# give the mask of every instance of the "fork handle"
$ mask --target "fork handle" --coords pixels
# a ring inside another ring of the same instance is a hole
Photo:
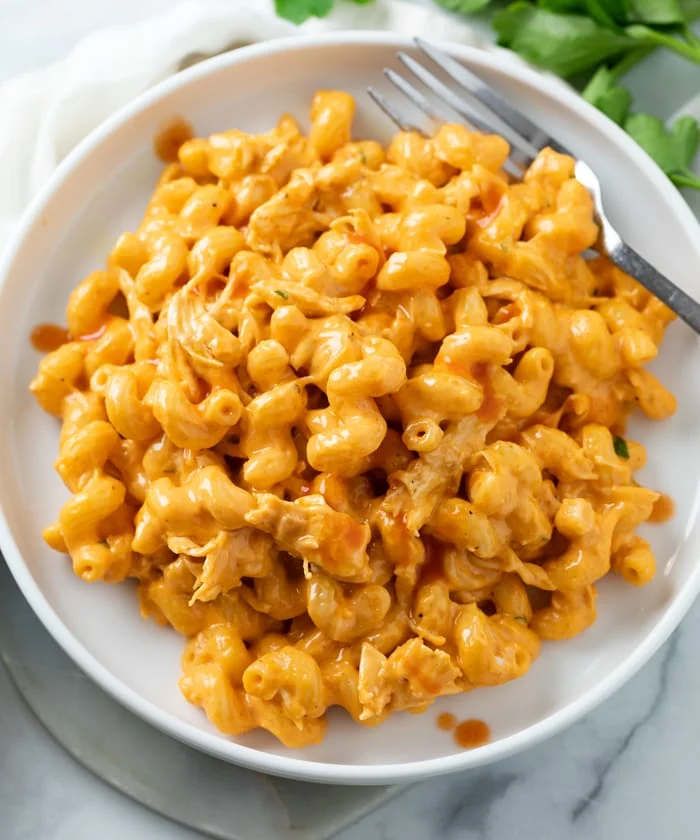
[[[688,295],[657,270],[632,248],[624,242],[618,242],[608,252],[608,256],[612,262],[640,283],[650,292],[664,303],[700,336],[700,305]]]

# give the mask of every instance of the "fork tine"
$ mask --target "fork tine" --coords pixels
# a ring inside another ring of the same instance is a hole
[[[405,53],[400,51],[397,55],[402,64],[440,99],[476,128],[481,131],[487,132],[492,131],[492,127],[486,122],[466,103],[462,101],[448,89],[441,90],[441,82],[419,63]]]
[[[490,111],[498,115],[502,120],[536,147],[551,146],[554,150],[572,156],[571,152],[567,150],[497,93],[475,73],[467,68],[443,51],[419,37],[415,37],[414,41],[420,50],[426,55],[452,79]]]
[[[472,108],[453,92],[442,82],[413,58],[403,52],[398,52],[398,59],[437,96],[451,108],[476,128],[487,133],[497,132],[508,140],[513,148],[517,149],[522,155],[531,160],[537,156],[539,150],[495,114],[490,112],[489,119],[476,115]]]
[[[444,118],[435,110],[427,98],[422,95],[415,87],[402,76],[389,68],[384,68],[384,74],[391,83],[412,102],[430,118],[441,123],[445,122]],[[522,170],[517,164],[509,159],[504,164],[504,169],[508,172],[516,177],[522,177]],[[398,115],[398,111],[394,110],[394,113]]]
[[[420,128],[406,121],[384,96],[372,86],[368,86],[367,91],[369,95],[377,105],[385,114],[401,131],[414,132],[425,135],[425,132]]]
[[[389,68],[385,68],[384,73],[386,77],[393,85],[430,118],[444,123],[444,120],[435,110],[427,98],[422,95],[413,85],[393,70]]]
[[[540,129],[508,103],[499,95],[485,84],[478,76],[460,64],[448,55],[417,36],[414,40],[419,49],[458,84],[486,107],[499,115],[502,120],[510,125],[514,130],[523,135],[528,136],[539,133]]]

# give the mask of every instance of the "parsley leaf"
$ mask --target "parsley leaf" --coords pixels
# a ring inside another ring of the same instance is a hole
[[[301,24],[311,17],[317,17],[321,18],[327,16],[330,12],[334,4],[334,0],[275,0],[275,9],[278,15],[296,24]],[[364,5],[373,2],[373,0],[352,0],[355,4]]]
[[[510,48],[527,60],[559,75],[583,83],[591,76],[583,92],[583,97],[622,127],[643,147],[677,186],[700,189],[700,177],[690,169],[698,146],[698,126],[694,119],[685,116],[668,131],[660,120],[649,114],[630,114],[631,93],[617,80],[660,46],[700,65],[700,39],[689,27],[690,22],[700,17],[700,0],[516,0],[501,8],[491,0],[434,0],[438,5],[455,13],[470,15],[495,4],[496,9],[491,19],[500,45]],[[312,17],[325,17],[332,9],[336,0],[274,0],[278,15],[298,24]],[[361,6],[375,0],[347,0]],[[278,290],[277,294],[287,300],[286,294]]]
[[[514,617],[514,620],[520,623],[527,625],[528,623],[527,618],[524,616],[519,615]]]
[[[692,163],[698,151],[698,145],[700,138],[700,133],[697,121],[691,116],[683,116],[676,120],[671,127],[672,142],[677,156],[682,168],[689,167]]]
[[[654,116],[644,113],[630,115],[631,95],[627,89],[614,83],[616,72],[606,67],[601,67],[594,74],[583,92],[583,97],[624,128],[655,161],[677,186],[700,188],[700,178],[693,173],[690,168],[697,152],[700,133],[696,120],[690,116],[681,117],[667,130],[663,122]]]
[[[628,22],[642,22],[657,25],[685,24],[685,16],[680,4],[679,0],[625,0]]]
[[[685,20],[688,22],[693,20],[700,16],[700,0],[680,0],[679,4]]]
[[[615,28],[619,22],[624,21],[626,12],[624,0],[593,0],[586,0],[585,5],[585,11],[596,21],[606,27]]]
[[[665,25],[682,24],[686,22],[686,13],[683,7],[683,0],[537,0],[537,6],[552,11],[562,13],[578,13],[587,15],[603,25],[611,27],[634,23],[647,23],[655,25]]]
[[[698,190],[700,190],[700,177],[690,171],[682,173],[673,173],[670,177],[671,181],[679,188],[688,188]]]
[[[603,95],[614,85],[615,77],[614,73],[607,66],[601,66],[592,76],[582,93],[583,98],[595,106],[599,98]]]
[[[614,436],[613,441],[614,450],[617,456],[626,460],[628,460],[630,456],[627,441],[622,437],[618,436]]]
[[[623,125],[628,115],[632,100],[630,92],[625,88],[614,84],[615,75],[611,70],[604,66],[598,69],[589,82],[582,94],[584,98],[604,113],[611,119],[619,125]]]
[[[682,117],[673,124],[670,131],[667,131],[662,121],[651,115],[642,113],[630,116],[624,123],[624,128],[674,182],[679,186],[700,188],[700,178],[689,170],[698,148],[698,124],[692,117]]]
[[[324,17],[331,11],[334,0],[275,0],[275,9],[278,15],[296,24],[301,24],[309,18],[313,16],[320,17]]]
[[[632,95],[626,88],[619,86],[615,86],[610,88],[599,97],[595,103],[596,107],[612,120],[619,125],[623,125],[629,113],[629,110],[632,103]]]
[[[581,72],[592,70],[606,60],[620,55],[637,47],[637,42],[622,31],[616,31],[605,27],[590,17],[580,14],[562,14],[532,5],[524,0],[519,0],[493,16],[493,24],[499,38],[499,44],[510,48],[527,59],[566,78]]]
[[[559,13],[585,13],[586,9],[584,0],[538,0],[537,4],[540,8]]]
[[[289,298],[288,294],[284,291],[279,289],[275,289],[274,293],[284,300],[288,300]]]
[[[677,168],[677,155],[670,138],[662,121],[658,118],[645,113],[631,115],[625,123],[625,129],[636,141],[659,165],[666,173],[670,172]]]
[[[490,4],[491,0],[434,0],[437,4],[450,11],[463,14],[470,14],[481,10]]]
[[[676,37],[673,30],[666,28],[656,28],[657,24],[635,24],[627,27],[624,31],[626,35],[635,40],[641,45],[646,44],[650,46],[664,47],[675,52],[693,62],[700,63],[700,48],[691,30],[685,24],[679,32],[684,37]]]

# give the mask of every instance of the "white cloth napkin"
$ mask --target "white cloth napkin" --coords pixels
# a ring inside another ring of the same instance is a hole
[[[4,245],[11,230],[30,198],[44,185],[53,170],[69,151],[105,118],[148,87],[201,58],[221,52],[236,45],[297,34],[347,29],[380,29],[411,34],[428,32],[433,39],[448,39],[489,49],[497,49],[482,40],[470,26],[433,8],[395,0],[378,0],[369,6],[340,2],[326,20],[312,19],[299,28],[275,16],[272,0],[190,0],[165,14],[129,28],[118,28],[96,32],[78,44],[63,61],[0,85],[0,158],[3,162],[3,189],[0,193],[0,249]]]

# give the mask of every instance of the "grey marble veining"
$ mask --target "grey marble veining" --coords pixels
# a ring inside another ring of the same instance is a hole
[[[653,840],[693,840],[696,836],[696,781],[700,772],[700,719],[695,713],[700,693],[700,670],[696,666],[696,639],[700,637],[700,606],[695,606],[680,629],[638,676],[586,719],[559,736],[519,756],[477,771],[436,779],[418,784],[387,806],[336,836],[338,840],[587,840]],[[74,762],[37,723],[0,670],[0,821],[12,829],[6,840],[110,840],[132,835],[157,840],[195,840],[195,833],[172,824],[123,798]]]
[[[696,810],[697,780],[700,773],[700,720],[695,712],[700,696],[700,672],[696,666],[697,640],[700,636],[700,606],[694,607],[681,627],[641,673],[591,715],[562,734],[521,755],[483,769],[422,783],[383,809],[338,835],[337,840],[440,838],[446,840],[650,840],[694,840],[698,835]]]
[[[700,603],[693,608],[679,630],[634,679],[587,718],[555,738],[523,754],[484,769],[423,782],[338,836],[337,840],[580,840],[695,840],[700,834],[697,817],[698,780],[700,776],[700,679],[697,652],[700,635]],[[113,840],[135,837],[147,840],[196,840],[196,835],[126,800],[73,761],[36,722],[0,669],[0,837],[7,840]],[[173,0],[0,0],[0,80],[61,58],[82,36],[97,28],[129,24],[172,7]],[[660,54],[634,72],[631,82],[637,107],[666,117],[700,88],[700,70],[667,54]]]

